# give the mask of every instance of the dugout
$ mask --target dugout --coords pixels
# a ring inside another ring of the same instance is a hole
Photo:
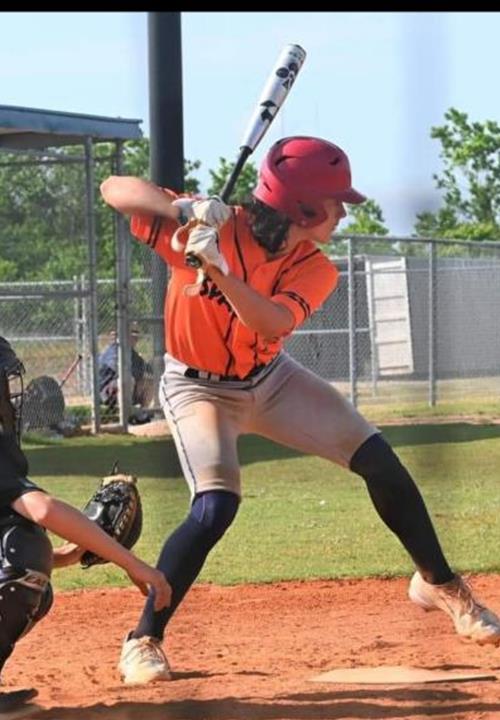
[[[55,266],[54,283],[41,282],[37,284],[16,281],[0,284],[0,332],[13,342],[29,367],[34,359],[35,335],[46,354],[50,352],[49,338],[61,338],[58,348],[53,350],[54,356],[59,354],[68,320],[63,312],[65,305],[69,307],[68,317],[75,307],[81,307],[86,320],[84,361],[78,369],[79,375],[87,373],[86,381],[91,389],[92,431],[98,432],[101,425],[97,369],[99,300],[97,291],[96,162],[107,162],[110,173],[121,174],[123,166],[123,145],[125,141],[138,140],[143,137],[139,119],[115,118],[24,107],[0,105],[0,182],[10,191],[1,199],[0,262],[4,262],[4,278],[8,276],[9,260],[15,252],[29,252],[29,242],[33,243],[33,269],[36,270],[36,258],[43,256],[44,246],[54,235],[53,229],[68,228],[69,241],[77,244],[78,265],[68,263],[68,268]],[[113,301],[118,335],[121,340],[119,357],[121,397],[128,399],[130,382],[130,350],[127,329],[129,320],[128,313],[129,244],[122,241],[126,231],[122,217],[110,218],[108,222],[113,224],[116,251],[114,256],[116,282],[113,288]],[[76,193],[64,195],[65,188],[61,188],[60,204],[48,191],[50,183],[57,181],[56,167],[77,168],[78,206],[73,207],[66,201]],[[31,329],[56,316],[50,308],[60,309],[60,326],[37,334]],[[120,424],[126,426],[129,413],[126,401],[120,404]],[[95,156],[99,144],[109,144],[110,154]],[[58,370],[59,377],[63,376],[68,358]],[[44,170],[43,181],[35,173],[41,166]],[[23,191],[30,188],[29,206]],[[84,282],[72,282],[75,276],[86,278]],[[38,212],[38,223],[34,225],[33,216]],[[82,349],[75,347],[73,357]]]

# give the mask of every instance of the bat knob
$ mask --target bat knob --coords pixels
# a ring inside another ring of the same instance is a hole
[[[195,254],[188,253],[186,256],[185,260],[185,264],[190,267],[197,269],[201,267],[202,264],[199,258],[194,255]]]

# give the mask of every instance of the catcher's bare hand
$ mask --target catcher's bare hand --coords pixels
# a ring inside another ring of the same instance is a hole
[[[66,567],[78,563],[85,552],[86,549],[74,543],[67,542],[53,550],[53,563],[55,568]]]
[[[151,567],[134,556],[134,563],[126,569],[127,573],[132,582],[137,586],[143,595],[147,596],[151,588],[154,592],[154,608],[156,612],[170,605],[172,590],[163,573],[156,569]]]

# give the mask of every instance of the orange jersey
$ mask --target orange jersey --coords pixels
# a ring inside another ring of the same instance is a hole
[[[196,369],[223,375],[236,375],[242,379],[257,366],[269,363],[280,351],[286,336],[269,342],[240,321],[230,304],[209,276],[205,278],[199,296],[186,296],[183,291],[186,285],[195,283],[196,271],[184,264],[184,254],[171,249],[170,238],[179,225],[174,220],[146,215],[134,215],[131,219],[131,232],[138,239],[149,246],[171,266],[172,273],[165,300],[165,332],[167,352],[182,362]],[[292,331],[320,307],[337,285],[339,273],[335,265],[310,241],[302,242],[289,254],[269,260],[264,249],[256,242],[249,227],[247,211],[240,207],[234,207],[232,216],[219,231],[220,248],[232,273],[262,295],[286,307],[292,312],[294,320]]]

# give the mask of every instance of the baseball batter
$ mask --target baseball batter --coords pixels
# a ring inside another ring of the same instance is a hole
[[[301,366],[283,350],[283,341],[321,306],[338,284],[339,271],[322,251],[345,214],[344,203],[362,203],[366,198],[352,187],[349,159],[341,147],[314,137],[289,137],[276,142],[265,157],[251,202],[246,207],[228,207],[217,198],[198,200],[182,197],[139,178],[110,176],[100,187],[104,200],[118,211],[131,216],[131,234],[154,250],[172,269],[165,307],[166,355],[159,395],[193,499],[187,517],[166,541],[156,566],[164,572],[172,588],[172,604],[164,610],[156,613],[149,598],[136,628],[125,637],[119,667],[126,683],[143,683],[172,677],[162,644],[167,623],[199,573],[209,553],[230,526],[237,513],[242,492],[236,441],[241,434],[256,433],[305,453],[321,456],[362,476],[381,520],[395,533],[417,566],[408,591],[412,600],[426,608],[440,608],[451,616],[459,634],[481,642],[500,643],[500,620],[475,600],[470,589],[447,563],[418,488],[385,439],[332,385]],[[200,258],[205,277],[197,288],[195,271],[186,265],[182,247],[183,234],[189,236],[183,250]]]

